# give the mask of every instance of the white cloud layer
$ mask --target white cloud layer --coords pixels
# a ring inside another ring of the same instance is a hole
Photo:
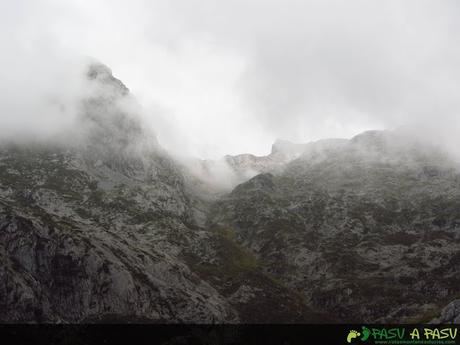
[[[354,0],[350,1],[328,0],[167,0],[130,0],[12,0],[0,2],[0,65],[0,134],[30,136],[53,135],[72,118],[72,105],[81,91],[77,76],[81,71],[80,56],[92,56],[105,63],[131,90],[145,108],[145,116],[156,132],[160,143],[170,150],[209,158],[244,152],[265,154],[276,137],[302,142],[328,137],[349,137],[366,129],[390,128],[402,125],[430,127],[429,135],[438,140],[439,136],[455,145],[460,127],[460,6],[457,1],[399,0]]]

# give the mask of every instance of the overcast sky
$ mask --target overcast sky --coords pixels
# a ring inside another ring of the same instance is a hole
[[[247,152],[266,155],[276,137],[301,142],[330,137],[349,137],[364,130],[427,123],[434,128],[434,123],[443,123],[442,129],[456,133],[460,128],[460,2],[437,0],[375,0],[225,0],[103,0],[1,0],[0,5],[0,117],[1,135],[23,131],[23,135],[54,132],[66,121],[66,113],[48,106],[55,100],[71,102],[78,89],[76,78],[81,56],[91,56],[108,65],[116,76],[127,85],[145,109],[145,116],[156,132],[161,144],[171,150],[204,157]]]

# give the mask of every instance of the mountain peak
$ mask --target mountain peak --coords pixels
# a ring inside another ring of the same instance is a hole
[[[109,67],[99,62],[92,62],[87,66],[86,77],[91,81],[96,81],[106,87],[110,87],[114,90],[111,91],[116,91],[122,95],[126,95],[129,94],[129,89],[124,85],[122,81],[118,79],[113,76],[112,71]]]
[[[107,66],[99,62],[91,62],[88,67],[87,74],[88,78],[93,79],[95,79],[101,77],[107,78],[108,77],[112,77],[112,70]]]
[[[271,149],[271,154],[280,154],[288,156],[293,156],[300,155],[303,151],[305,148],[305,144],[300,144],[291,142],[287,140],[281,139],[276,139]]]
[[[369,130],[361,133],[353,137],[351,140],[352,143],[359,144],[375,146],[380,146],[386,143],[389,139],[391,133],[387,130]]]
[[[136,100],[130,93],[128,88],[118,79],[114,77],[110,68],[100,62],[90,62],[86,69],[86,77],[88,81],[88,93],[81,101],[79,119],[83,142],[96,157],[102,156],[111,160],[117,159],[123,156],[132,157],[135,152],[146,150],[150,151],[158,147],[155,135],[144,124],[140,115],[140,107]]]

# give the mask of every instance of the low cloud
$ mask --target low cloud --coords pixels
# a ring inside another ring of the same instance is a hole
[[[327,137],[350,137],[364,130],[410,126],[431,140],[455,147],[460,126],[460,99],[457,94],[460,86],[459,2],[418,0],[400,1],[278,0],[222,1],[200,0],[145,1],[93,1],[20,0],[0,4],[0,36],[2,47],[0,81],[0,136],[53,136],[75,116],[75,101],[84,91],[78,78],[81,72],[83,56],[92,56],[107,64],[139,100],[144,110],[144,120],[154,128],[161,144],[174,153],[210,158],[245,152],[267,154],[275,137],[304,142]]]

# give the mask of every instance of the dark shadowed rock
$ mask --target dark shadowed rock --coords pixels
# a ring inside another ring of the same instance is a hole
[[[455,300],[450,303],[444,308],[442,309],[440,314],[436,319],[432,320],[432,323],[436,323],[443,324],[454,323],[456,324],[460,323],[460,300]]]

